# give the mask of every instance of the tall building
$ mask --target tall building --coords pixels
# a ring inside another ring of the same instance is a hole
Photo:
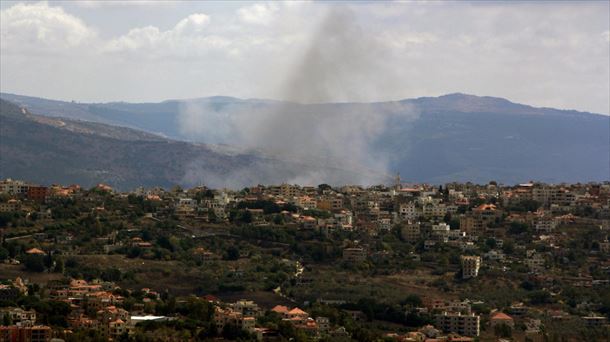
[[[481,264],[481,258],[478,256],[461,256],[462,276],[463,279],[467,279],[477,277]]]

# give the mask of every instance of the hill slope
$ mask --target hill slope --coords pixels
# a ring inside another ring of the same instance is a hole
[[[18,178],[43,184],[60,183],[66,184],[77,183],[87,187],[102,182],[121,189],[132,189],[139,186],[151,187],[155,186],[170,187],[177,184],[188,187],[203,184],[214,187],[231,187],[236,188],[258,183],[270,183],[294,178],[305,169],[328,174],[346,174],[350,177],[355,177],[352,171],[293,160],[284,160],[256,151],[245,151],[227,146],[198,144],[172,140],[151,134],[127,128],[61,118],[54,118],[35,115],[12,103],[0,99],[0,178]]]
[[[13,177],[48,184],[55,182],[66,183],[78,183],[88,187],[102,181],[123,189],[134,188],[138,186],[169,186],[189,183],[186,173],[194,160],[206,161],[198,164],[199,171],[214,174],[225,172],[228,168],[241,167],[254,157],[246,155],[227,155],[216,152],[205,146],[167,140],[144,133],[100,124],[83,123],[67,120],[53,121],[22,111],[18,106],[0,99],[0,177]]]
[[[404,179],[438,183],[453,181],[487,182],[491,179],[512,184],[533,179],[550,182],[610,180],[610,117],[596,114],[527,106],[500,98],[455,94],[381,103],[355,103],[302,105],[290,103],[259,100],[244,100],[228,97],[217,97],[188,100],[174,100],[157,103],[124,103],[84,104],[55,101],[1,93],[2,98],[10,99],[37,113],[52,116],[61,116],[135,128],[179,140],[216,144],[240,144],[235,139],[243,133],[236,123],[255,122],[269,113],[297,112],[323,116],[344,115],[362,113],[373,119],[383,116],[383,130],[367,142],[371,156],[382,156],[387,162],[387,173],[399,171]],[[273,182],[289,179],[286,175],[278,172]],[[317,132],[319,128],[313,127],[311,132]],[[400,115],[403,110],[409,115]],[[314,151],[321,155],[325,151]]]

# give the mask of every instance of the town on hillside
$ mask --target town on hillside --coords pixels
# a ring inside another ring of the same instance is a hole
[[[468,341],[608,341],[610,334],[610,182],[579,184],[547,184],[533,181],[518,185],[457,183],[438,185],[403,183],[398,176],[393,185],[364,186],[298,185],[259,185],[237,190],[207,188],[139,188],[129,192],[117,191],[104,183],[88,189],[77,185],[40,185],[13,179],[0,180],[0,341],[291,341],[399,341],[403,342]]]

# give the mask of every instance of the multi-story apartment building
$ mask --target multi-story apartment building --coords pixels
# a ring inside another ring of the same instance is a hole
[[[554,204],[561,206],[569,206],[573,204],[576,198],[574,194],[568,190],[560,187],[547,186],[545,185],[543,186],[535,187],[532,191],[532,199],[538,202],[542,205],[546,207]]]
[[[319,199],[317,203],[317,209],[331,211],[340,211],[343,207],[344,206],[343,202],[343,198],[340,196],[334,196],[330,197],[324,197]]]
[[[427,217],[428,218],[441,218],[445,216],[447,212],[447,209],[444,203],[426,203],[425,205],[424,203],[422,210],[423,216]]]
[[[446,223],[443,222],[438,224],[432,225],[431,230],[431,238],[439,242],[447,242],[449,237],[450,230],[450,226]]]
[[[29,186],[29,187],[27,191],[27,198],[30,200],[40,202],[44,202],[46,199],[49,193],[49,189],[47,187],[41,186]]]
[[[7,179],[0,182],[0,193],[14,195],[23,195],[27,194],[30,185],[22,181],[18,180]]]
[[[416,222],[408,221],[407,222],[402,224],[401,227],[401,236],[404,240],[408,242],[413,243],[419,240],[421,236],[421,226],[420,222]]]
[[[33,310],[26,310],[16,307],[13,308],[9,307],[0,309],[0,317],[8,316],[13,324],[24,326],[33,326],[36,322],[36,312]]]
[[[21,342],[47,342],[51,340],[51,328],[47,326],[19,326],[13,325],[11,326],[0,326],[0,341]]]
[[[407,203],[401,203],[399,206],[399,215],[402,220],[409,221],[413,221],[417,219],[421,214],[421,212],[417,207],[415,203],[411,202]]]
[[[301,190],[300,186],[296,185],[289,184],[283,183],[285,184],[280,185],[280,195],[284,197],[285,198],[290,198],[299,196],[301,192]]]
[[[435,316],[435,324],[437,328],[442,330],[446,333],[456,333],[464,336],[475,337],[480,335],[480,316],[472,313],[470,314],[463,314],[459,312],[455,313],[444,312]]]
[[[537,220],[535,224],[535,228],[536,232],[541,233],[549,233],[554,231],[557,225],[557,221],[552,218],[548,217],[542,217]]]
[[[8,212],[17,211],[21,210],[21,201],[14,199],[10,199],[6,202],[0,202],[0,212]]]
[[[461,256],[462,278],[467,279],[477,277],[481,264],[481,260],[480,256]]]

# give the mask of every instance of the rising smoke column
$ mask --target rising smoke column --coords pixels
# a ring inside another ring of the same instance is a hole
[[[320,183],[341,184],[375,184],[388,181],[388,155],[382,151],[374,151],[373,143],[385,131],[388,118],[398,115],[415,118],[414,111],[406,105],[398,102],[351,105],[347,103],[330,103],[334,101],[356,101],[370,96],[384,80],[376,79],[377,75],[388,74],[380,71],[388,66],[384,64],[383,48],[374,37],[366,34],[357,23],[354,13],[345,7],[334,6],[329,8],[317,31],[311,37],[308,47],[278,92],[279,97],[290,102],[282,102],[258,108],[245,108],[223,109],[225,116],[234,131],[234,143],[252,149],[259,149],[279,160],[288,163],[275,163],[267,161],[254,162],[246,168],[221,175],[189,173],[192,178],[200,177],[207,184],[219,182],[223,185],[241,186],[256,183],[277,183],[284,182],[315,185]],[[201,125],[191,119],[218,118],[219,111],[207,106],[194,109],[190,106],[185,126],[192,128]]]

